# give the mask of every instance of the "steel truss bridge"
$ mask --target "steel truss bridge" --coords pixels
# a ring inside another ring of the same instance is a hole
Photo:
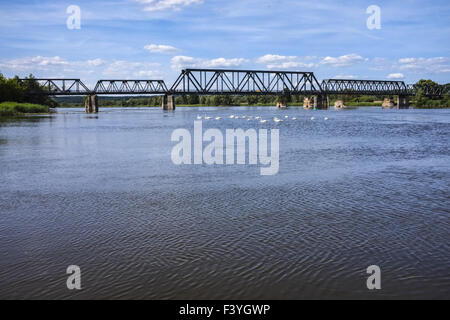
[[[18,79],[23,84],[28,81],[37,81],[42,89],[33,91],[32,86],[29,93],[44,94],[54,96],[105,95],[185,95],[191,94],[206,95],[282,95],[290,94],[297,95],[359,94],[372,95],[397,95],[406,96],[415,95],[418,89],[415,85],[407,85],[402,81],[327,79],[319,83],[313,72],[268,71],[208,69],[184,69],[171,88],[168,88],[163,80],[99,80],[91,91],[80,79]],[[450,93],[448,87],[437,87],[423,88],[423,94],[427,96],[440,96]]]

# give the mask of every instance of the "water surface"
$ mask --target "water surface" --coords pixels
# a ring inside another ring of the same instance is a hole
[[[348,111],[306,111],[300,108],[282,110],[266,107],[235,107],[231,108],[182,108],[166,113],[156,108],[103,108],[98,115],[85,115],[82,109],[58,109],[58,113],[45,117],[33,117],[0,123],[0,298],[189,299],[413,298],[450,298],[450,195],[450,110],[383,110],[379,108],[360,108]],[[256,128],[280,128],[280,170],[277,176],[261,176],[259,166],[175,166],[171,161],[171,134],[175,128],[192,129],[197,115],[223,118],[203,122],[204,128]],[[65,269],[70,265],[81,266],[83,291],[67,291]],[[366,288],[366,268],[374,264],[380,266],[382,273],[382,290],[373,293]],[[288,116],[298,118],[278,123],[228,119],[231,114],[254,116],[259,115],[266,119]]]

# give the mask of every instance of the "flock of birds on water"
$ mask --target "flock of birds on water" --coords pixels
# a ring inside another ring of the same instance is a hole
[[[261,123],[266,123],[270,120],[263,119],[262,117],[258,116],[249,116],[241,115],[243,116],[235,115],[230,115],[229,118],[232,119],[247,119],[247,121],[251,121],[253,120],[258,121]],[[273,120],[276,124],[277,123],[290,120],[297,120],[297,117],[292,117],[286,116],[285,115],[284,120],[274,116]],[[221,120],[222,118],[223,117],[218,117],[202,116],[198,115],[196,120]],[[316,120],[316,118],[311,116],[310,120],[312,121]],[[324,120],[327,121],[329,117],[324,117]]]

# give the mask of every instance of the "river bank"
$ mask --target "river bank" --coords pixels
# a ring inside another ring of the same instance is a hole
[[[45,114],[50,113],[50,107],[37,104],[26,103],[8,102],[4,102],[0,104],[0,117],[8,117],[19,116],[25,114]]]

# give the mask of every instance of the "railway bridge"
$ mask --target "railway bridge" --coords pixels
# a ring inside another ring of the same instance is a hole
[[[310,108],[325,109],[329,107],[329,95],[337,94],[342,95],[352,95],[357,94],[391,96],[398,96],[397,108],[409,108],[409,96],[415,95],[418,89],[415,85],[408,85],[401,81],[338,79],[326,79],[319,82],[313,72],[284,71],[216,69],[184,69],[171,87],[167,87],[163,80],[128,80],[123,79],[105,80],[99,80],[91,91],[80,79],[52,79],[48,78],[28,79],[18,79],[22,83],[29,81],[38,81],[40,89],[30,93],[43,94],[54,96],[87,96],[86,103],[86,112],[98,112],[98,95],[162,95],[162,109],[167,110],[175,110],[175,96],[180,95],[277,95],[285,98],[291,95],[306,95]],[[440,88],[426,88],[423,94],[429,96],[441,96],[449,93]],[[276,105],[281,108],[287,107],[286,99],[282,100]]]

